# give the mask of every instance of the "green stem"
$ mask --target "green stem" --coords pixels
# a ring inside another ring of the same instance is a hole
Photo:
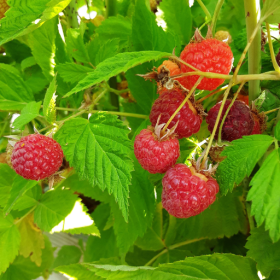
[[[222,128],[226,119],[227,116],[230,110],[234,103],[234,102],[238,96],[238,95],[245,83],[246,82],[242,82],[239,87],[233,98],[224,115],[221,123],[219,128],[218,139],[218,144],[222,143],[221,142],[221,138]]]
[[[66,8],[65,7],[64,13],[67,19],[68,27],[71,28],[78,28],[79,26],[78,21],[78,17],[76,4],[76,0],[72,0]]]
[[[7,126],[9,122],[10,115],[8,114],[4,121],[4,124],[0,132],[0,139],[4,133]]]
[[[174,244],[167,248],[166,248],[160,252],[160,253],[153,257],[150,261],[145,264],[145,266],[149,266],[159,257],[164,254],[168,252],[168,250],[172,250],[177,248],[183,246],[196,242],[200,241],[206,238],[204,238],[203,236],[203,238],[193,239],[194,240],[189,240]]]
[[[274,112],[280,109],[280,107],[278,108],[277,108],[264,112],[265,116],[266,115],[270,113]]]
[[[206,99],[214,95],[215,94],[224,90],[229,86],[227,85],[225,85],[225,86],[219,89],[212,92],[207,95],[196,101],[197,104],[198,102],[198,104],[202,102]]]
[[[276,59],[273,47],[270,31],[270,28],[269,23],[266,23],[267,32],[269,47],[271,58],[274,68],[276,72],[280,73],[280,68],[276,60]]]
[[[211,27],[213,36],[215,36],[215,32],[217,20],[222,6],[224,2],[224,0],[218,0],[218,4],[217,2],[216,7],[213,15]]]
[[[117,12],[117,1],[115,0],[105,0],[106,6],[106,18],[110,17],[111,16],[115,16]]]
[[[119,90],[115,90],[117,89],[111,88],[108,84],[108,91],[115,93],[116,95],[120,95],[129,91],[129,89]]]
[[[203,0],[197,0],[198,3],[204,12],[207,18],[207,20],[210,20],[211,18],[211,14],[210,13],[202,1]]]
[[[260,0],[245,0],[244,2],[246,19],[247,39],[249,44],[252,37],[251,46],[248,52],[248,70],[249,70],[248,74],[259,74],[261,70],[261,30],[260,25],[261,27],[261,21],[257,19],[260,18]],[[259,96],[261,91],[260,86],[260,80],[249,81],[249,99],[251,103],[254,100]]]

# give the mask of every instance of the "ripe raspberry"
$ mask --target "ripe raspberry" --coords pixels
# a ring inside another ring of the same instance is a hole
[[[6,11],[10,8],[7,3],[6,0],[0,0],[0,18],[1,20],[4,16],[5,18],[5,15]]]
[[[24,137],[19,141],[15,144],[12,154],[11,159],[12,165],[16,172],[23,177],[27,179],[36,180],[40,180],[50,176],[56,172],[62,164],[63,156],[63,152],[59,144],[54,140],[50,138],[43,135],[37,134],[33,134]]]
[[[159,97],[154,103],[151,110],[150,116],[150,120],[153,126],[155,125],[159,116],[162,115],[159,124],[166,123],[179,106],[183,101],[185,97],[179,89],[175,88],[171,90],[164,89],[162,93]],[[174,118],[171,122],[168,128],[172,127],[179,121],[178,125],[175,131],[177,134],[179,139],[185,137],[189,137],[193,134],[198,132],[203,119],[198,115],[197,111],[189,100],[182,108]]]
[[[262,134],[261,128],[258,116],[255,114],[253,114],[254,121],[254,125],[253,130],[251,133],[251,135],[258,134]]]
[[[143,129],[140,134],[136,136],[134,144],[134,152],[136,157],[143,168],[153,174],[156,173],[164,173],[171,167],[175,164],[180,154],[180,148],[178,139],[174,138],[174,136],[168,137],[164,140],[161,141],[151,129]]]
[[[188,44],[182,52],[180,58],[189,64],[198,69],[204,72],[210,72],[228,75],[232,67],[233,59],[233,55],[231,50],[229,46],[225,43],[216,39],[205,39],[200,42],[196,42]],[[197,88],[203,90],[208,90],[210,91],[215,89],[224,82],[224,80],[215,78],[203,78]],[[198,80],[199,76],[194,75],[183,77],[178,79],[183,86],[188,89],[191,89]],[[182,73],[193,72],[194,70],[187,66],[181,63],[181,69]]]
[[[219,191],[219,187],[216,181],[212,177],[208,178],[204,175],[196,172],[193,167],[189,168],[184,164],[178,164],[169,169],[165,175],[162,181],[163,188],[162,195],[162,204],[165,209],[172,215],[178,218],[186,218],[200,214],[203,211],[211,205],[216,199],[216,195]]]
[[[248,106],[242,101],[237,100],[234,103],[229,112],[223,125],[221,139],[227,141],[232,141],[240,138],[246,135],[250,135],[253,129],[254,125],[254,120],[251,112]],[[211,133],[214,127],[217,116],[222,102],[219,102],[213,107],[209,111],[206,120],[208,124],[208,128]],[[219,122],[219,126],[224,115],[227,109],[231,102],[231,100],[226,100],[226,102],[222,112],[222,115]],[[218,128],[215,135],[216,140],[218,136]]]

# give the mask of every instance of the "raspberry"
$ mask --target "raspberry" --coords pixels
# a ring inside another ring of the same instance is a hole
[[[251,135],[258,134],[262,134],[261,129],[261,128],[258,116],[255,114],[253,114],[254,121],[254,125],[253,130],[251,133]]]
[[[240,138],[246,135],[250,135],[253,129],[254,125],[254,120],[251,112],[248,106],[242,101],[237,100],[234,103],[229,112],[223,125],[221,139],[227,141],[232,141]],[[215,124],[216,120],[221,104],[219,101],[215,106],[211,108],[206,119],[208,126],[209,131],[212,132]],[[227,109],[231,102],[231,100],[226,100],[226,102],[222,112],[222,115],[219,122],[219,126],[224,115]],[[215,135],[216,140],[218,136],[218,128]]]
[[[162,93],[159,97],[154,103],[151,110],[150,116],[150,120],[153,126],[155,125],[159,116],[161,115],[160,123],[166,123],[179,106],[183,101],[185,97],[179,89],[175,88],[171,90],[164,89]],[[179,121],[178,125],[175,131],[177,134],[179,139],[185,137],[189,137],[193,134],[198,132],[203,119],[198,115],[197,111],[194,107],[190,101],[188,101],[177,114],[171,122],[168,128],[172,127]]]
[[[232,38],[229,32],[228,31],[220,30],[221,31],[217,31],[215,34],[215,39],[217,39],[218,40],[226,43],[229,44],[232,42]]]
[[[143,129],[140,134],[136,136],[134,144],[134,152],[136,157],[143,168],[153,174],[156,173],[164,173],[171,167],[175,164],[180,154],[180,148],[178,139],[174,138],[174,136],[168,137],[166,140],[160,141],[153,131],[149,129]]]
[[[181,73],[181,71],[178,65],[175,63],[169,60],[166,60],[157,68],[159,74],[161,69],[163,65],[164,66],[170,71],[170,76],[177,75]]]
[[[172,215],[178,218],[186,218],[200,214],[203,211],[211,205],[216,199],[216,195],[219,191],[219,187],[216,181],[212,177],[208,178],[204,175],[196,172],[193,167],[189,168],[184,164],[178,164],[169,169],[165,175],[162,181],[163,188],[162,195],[162,204],[165,209]]]
[[[198,69],[204,72],[210,72],[228,75],[232,67],[233,59],[233,55],[231,50],[229,46],[225,43],[216,39],[205,39],[200,42],[196,42],[188,44],[182,52],[180,58],[189,64]],[[211,78],[203,78],[199,85],[198,84],[197,89],[206,90],[210,91],[215,89],[225,81],[223,79]],[[191,89],[198,80],[199,76],[194,75],[183,77],[178,79],[182,85],[188,89]],[[182,73],[193,72],[194,70],[184,64],[181,64],[181,69]]]
[[[59,144],[54,140],[50,138],[43,135],[37,134],[33,134],[24,137],[19,141],[15,144],[12,154],[11,159],[12,165],[16,172],[23,177],[27,179],[36,180],[41,180],[54,174],[58,170],[62,163],[63,157],[63,152]]]
[[[5,18],[5,15],[6,11],[10,8],[6,2],[6,0],[0,0],[0,18],[1,20],[4,16]]]

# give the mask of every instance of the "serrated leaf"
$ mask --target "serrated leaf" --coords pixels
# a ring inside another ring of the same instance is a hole
[[[76,92],[83,90],[101,82],[109,80],[110,78],[119,74],[122,72],[126,72],[127,70],[147,61],[156,60],[160,59],[164,57],[169,57],[171,54],[163,52],[153,51],[144,51],[140,52],[120,53],[115,56],[107,59],[100,63],[96,68],[94,72],[88,74],[87,77],[80,81],[76,87],[69,92],[63,97],[69,96]]]
[[[240,184],[245,177],[250,175],[253,169],[257,163],[266,151],[271,144],[273,143],[274,139],[267,135],[253,135],[249,136],[244,136],[240,139],[232,141],[232,145],[225,148],[221,155],[228,157],[223,161],[220,164],[217,171],[216,176],[221,191],[224,195],[229,191],[233,190],[234,186]]]
[[[56,76],[55,76],[50,84],[48,88],[44,99],[43,108],[43,113],[49,123],[51,123],[55,122],[56,118],[56,108],[55,110],[56,102],[56,98],[57,96],[55,95],[57,87],[56,80]]]
[[[5,214],[6,215],[10,213],[10,212],[13,208],[16,202],[30,189],[34,187],[37,183],[37,181],[24,179],[24,178],[19,175],[16,175],[14,178],[8,201],[3,211]]]
[[[13,127],[16,129],[20,129],[25,125],[31,121],[39,115],[39,113],[41,105],[41,100],[40,102],[36,102],[35,101],[28,103],[22,110],[20,116],[17,117],[13,123]]]
[[[44,249],[45,245],[44,237],[42,232],[34,223],[34,213],[32,212],[17,224],[17,226],[21,236],[21,240],[19,252],[23,257],[27,258],[30,256],[31,261],[35,263],[37,266],[41,266],[42,260],[42,249]]]
[[[16,175],[17,175],[15,171],[6,164],[0,163],[0,206],[2,207],[6,206],[8,199],[9,198],[13,180]]]
[[[55,60],[54,60],[56,48],[55,42],[57,33],[58,33],[57,26],[58,21],[56,17],[44,23],[41,27],[29,34],[28,39],[29,44],[33,55],[37,63],[41,68],[46,78],[50,81],[53,79],[54,74]]]
[[[132,28],[131,23],[128,18],[125,18],[119,15],[116,16],[110,17],[103,21],[101,25],[96,29],[96,33],[100,35],[99,36],[100,40],[105,42],[106,41],[113,39],[117,39],[120,43],[120,48],[125,48],[128,44],[129,39],[131,35]]]
[[[85,63],[89,63],[90,61],[88,53],[82,37],[81,32],[79,29],[70,29],[70,27],[67,31],[66,43],[67,49],[69,54],[74,57],[77,61]]]
[[[274,135],[277,140],[280,141],[280,121],[278,121],[275,127],[275,130]]]
[[[68,82],[73,84],[76,83],[81,80],[84,79],[89,72],[93,72],[95,70],[92,68],[86,67],[82,65],[71,62],[71,63],[60,64],[56,66],[56,68],[59,74],[65,82]]]
[[[65,7],[69,4],[71,0],[33,0],[19,1],[13,0],[9,2],[10,9],[6,12],[5,17],[1,19],[0,41],[0,45],[1,45],[20,36],[27,34],[38,28],[48,20],[54,17],[65,9]]]
[[[249,191],[247,198],[247,200],[252,201],[251,214],[255,216],[255,219],[259,227],[265,220],[265,229],[269,231],[270,236],[274,242],[278,241],[280,237],[280,226],[279,222],[280,208],[279,202],[280,192],[279,186],[280,178],[280,161],[279,150],[273,150],[268,156],[260,168],[251,181],[250,184],[252,187]]]
[[[10,215],[9,215],[4,218],[3,215],[4,214],[1,209],[0,212],[0,273],[1,273],[5,272],[11,262],[13,262],[15,258],[18,254],[20,243],[21,238],[18,229],[14,223],[14,218]]]
[[[78,263],[81,257],[82,253],[80,249],[78,247],[74,246],[70,246],[64,245],[66,246],[62,246],[58,253],[57,257],[56,258],[52,267],[55,268],[59,266],[66,265],[68,265]]]
[[[59,224],[72,210],[77,199],[77,197],[67,190],[61,190],[57,189],[55,190],[49,191],[44,194],[38,204],[34,212],[34,221],[40,229],[47,231],[51,231],[53,227]]]
[[[279,22],[280,10],[280,1],[278,0],[267,0],[264,4],[262,11],[262,19],[269,23],[277,23]]]
[[[146,266],[138,267],[136,266],[118,265],[86,264],[74,265],[59,267],[56,270],[75,277],[80,271],[85,272],[85,268],[89,271],[88,274],[84,273],[83,276],[94,275],[99,276],[109,280],[120,279],[129,279],[138,280],[142,279],[149,280],[155,279],[168,280],[181,280],[185,279],[194,280],[200,279],[207,280],[234,280],[238,279],[243,280],[259,280],[254,261],[249,258],[227,254],[214,254],[199,257],[187,258],[183,261],[168,264],[164,264],[157,268],[153,268]],[[71,268],[75,266],[75,270]]]
[[[89,234],[93,235],[100,236],[99,230],[98,230],[91,217],[85,212],[89,210],[79,201],[76,201],[76,202],[73,209],[69,215],[58,225],[52,229],[52,232],[59,232],[61,231],[72,234]]]
[[[70,165],[74,167],[80,178],[87,178],[93,186],[97,186],[103,190],[107,189],[109,194],[113,194],[119,206],[126,221],[128,218],[128,185],[130,184],[131,176],[130,172],[132,171],[133,167],[131,160],[128,155],[131,151],[131,143],[127,137],[128,131],[127,127],[115,115],[108,115],[101,113],[97,113],[92,115],[89,120],[78,118],[68,121],[64,125],[55,135],[56,139],[60,144],[64,152],[65,157],[69,161]]]
[[[23,80],[19,73],[15,68],[10,65],[0,63],[0,107],[2,111],[20,110],[29,102],[33,101],[34,99],[32,92]]]
[[[249,237],[245,247],[249,250],[247,255],[257,262],[257,269],[261,271],[262,275],[268,277],[272,271],[272,270],[280,268],[279,250],[280,252],[280,241],[273,243],[269,235],[268,231],[265,231],[264,226],[260,226],[262,227],[252,229],[251,234]]]
[[[192,17],[191,12],[188,1],[182,0],[176,1],[175,5],[173,0],[163,0],[160,4],[160,9],[164,12],[163,16],[169,30],[179,35],[181,40],[181,45],[185,45],[189,43],[191,35],[192,27]],[[173,16],[176,15],[176,17]]]

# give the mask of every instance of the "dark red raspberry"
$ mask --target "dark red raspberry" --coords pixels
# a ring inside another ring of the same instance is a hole
[[[63,152],[60,145],[54,140],[46,136],[38,134],[33,134],[24,137],[19,141],[15,144],[12,154],[11,159],[12,165],[16,172],[23,177],[27,179],[36,180],[41,180],[50,176],[56,172],[62,164],[63,156]]]
[[[165,209],[172,215],[178,218],[186,218],[200,214],[203,211],[211,205],[216,199],[216,195],[219,191],[219,187],[217,182],[212,178],[208,178],[202,174],[196,172],[193,167],[189,168],[184,164],[178,164],[169,169],[165,175],[162,181],[163,188],[162,195],[162,204]]]
[[[225,43],[216,39],[205,39],[200,42],[196,42],[188,44],[182,52],[180,58],[186,62],[199,70],[206,72],[211,72],[215,73],[228,75],[232,67],[233,59],[233,55],[230,47]],[[211,78],[203,78],[197,88],[203,90],[208,90],[210,91],[215,89],[225,81],[223,79]],[[183,86],[188,89],[191,89],[197,81],[200,76],[194,75],[183,77],[178,79]],[[193,72],[194,70],[184,64],[181,64],[181,69],[182,73]]]
[[[153,131],[149,129],[143,129],[140,134],[136,136],[134,144],[134,152],[136,157],[143,168],[153,174],[156,173],[164,173],[171,167],[175,164],[180,154],[180,148],[178,139],[171,136],[164,140],[160,141]]]
[[[254,125],[253,130],[251,133],[251,135],[258,134],[262,134],[261,129],[260,123],[258,118],[257,115],[253,114],[254,121]]]
[[[230,110],[223,125],[221,139],[227,141],[232,141],[240,138],[246,135],[250,135],[253,130],[254,124],[254,120],[251,112],[249,107],[242,101],[236,100]],[[222,102],[219,102],[213,107],[209,111],[206,120],[208,124],[208,128],[211,133],[214,127],[219,110]],[[218,133],[219,127],[226,110],[230,104],[232,100],[226,100],[226,102],[222,112],[222,115],[220,119],[218,128],[215,135],[215,139],[219,138],[218,137]]]
[[[166,123],[183,101],[186,97],[181,93],[180,89],[175,88],[171,90],[165,89],[159,97],[154,103],[151,110],[150,117],[150,121],[154,127],[159,116],[161,115],[159,124]],[[202,123],[202,119],[200,115],[198,115],[197,111],[193,106],[189,100],[177,114],[171,122],[168,127],[169,128],[173,127],[179,120],[178,126],[175,131],[177,134],[179,139],[185,137],[189,137],[193,134],[198,132]]]

